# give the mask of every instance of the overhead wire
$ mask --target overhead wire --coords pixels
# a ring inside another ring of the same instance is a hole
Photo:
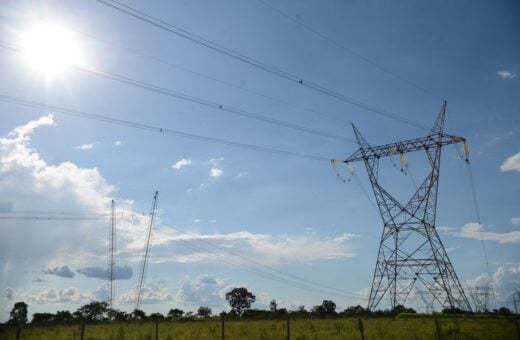
[[[316,129],[281,120],[265,115],[255,113],[235,107],[221,104],[213,101],[165,88],[110,72],[101,70],[89,65],[74,65],[72,68],[108,79],[120,82],[129,85],[190,102],[209,107],[221,112],[226,112],[240,116],[257,120],[283,127],[319,136],[338,140],[350,143],[356,142],[352,139],[329,133]],[[19,53],[26,53],[20,46],[0,40],[0,47]]]
[[[230,87],[276,102],[301,110],[309,112],[320,117],[339,122],[350,124],[351,121],[309,108],[286,100],[268,95],[233,83],[228,81],[225,81],[193,69],[173,63],[172,62],[143,51],[120,44],[102,39],[94,35],[83,32],[79,30],[70,28],[71,27],[59,26],[65,29],[76,33],[99,42],[107,46],[131,53],[137,56],[149,59],[174,69],[180,70],[194,75],[198,77],[210,80],[221,84]]]
[[[260,61],[228,48],[180,28],[158,18],[145,13],[115,0],[95,0],[98,2],[113,9],[164,30],[220,53],[259,69],[270,73],[284,79],[333,98],[359,107],[385,117],[391,119],[425,130],[430,130],[430,128],[405,117],[396,114],[333,90],[313,82],[303,79],[303,78]]]
[[[91,120],[148,131],[161,134],[174,136],[203,142],[223,145],[255,151],[294,157],[316,161],[322,161],[329,162],[330,158],[319,156],[300,153],[268,147],[232,141],[224,139],[212,137],[175,130],[141,123],[127,120],[109,117],[105,115],[95,114],[77,110],[69,109],[39,102],[27,100],[6,95],[0,93],[0,101],[53,112],[75,117]]]
[[[362,297],[356,294],[345,292],[341,292],[336,289],[328,290],[321,288],[314,287],[308,284],[304,283],[298,281],[305,281],[313,285],[318,285],[314,282],[294,276],[293,276],[297,281],[278,276],[264,271],[258,268],[258,266],[253,267],[239,262],[224,258],[219,258],[219,261],[241,269],[251,273],[286,285],[316,293],[333,295],[348,298],[357,298],[361,299]],[[214,254],[214,252],[210,251],[206,248],[186,240],[178,239],[177,242],[184,247],[200,252]],[[283,275],[290,276],[292,274],[284,273]],[[234,253],[230,255],[236,256]],[[240,258],[246,259],[244,256]],[[262,265],[261,267],[266,267]]]
[[[355,294],[333,287],[326,285],[310,280],[297,276],[287,272],[282,271],[272,266],[269,266],[253,259],[242,255],[232,251],[232,250],[220,247],[214,244],[203,239],[197,240],[206,244],[211,247],[218,249],[219,251],[227,253],[231,255],[242,259],[255,265],[283,275],[291,277],[298,280],[302,281],[327,289],[339,292],[342,294],[353,295],[360,297]],[[174,228],[177,230],[188,234],[190,233],[186,231],[178,228]]]
[[[380,71],[393,77],[427,94],[432,95],[427,89],[393,71],[390,70],[371,59],[366,57],[350,48],[344,44],[319,31],[301,20],[296,18],[276,7],[264,0],[255,0],[257,1],[267,8],[277,13],[283,17],[295,23],[300,27],[301,27],[342,50],[364,62],[372,66]]]

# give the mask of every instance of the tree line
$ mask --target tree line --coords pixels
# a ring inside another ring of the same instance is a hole
[[[256,301],[256,297],[244,287],[233,289],[224,296],[232,309],[228,312],[221,312],[219,316],[231,319],[253,319],[258,320],[287,318],[317,318],[340,317],[394,317],[401,313],[417,313],[414,309],[399,305],[392,309],[371,311],[359,305],[349,307],[338,313],[336,303],[330,300],[323,300],[321,304],[315,306],[308,310],[303,305],[294,310],[288,310],[284,308],[278,308],[276,300],[271,300],[268,310],[251,309],[251,305]],[[186,312],[178,308],[170,309],[166,315],[157,312],[147,315],[144,311],[137,309],[130,313],[110,308],[107,302],[94,301],[82,306],[73,312],[65,310],[54,313],[33,313],[31,324],[36,325],[59,324],[78,322],[112,321],[153,320],[189,320],[209,318],[215,316],[211,308],[206,306],[200,306],[195,313],[190,311]],[[28,305],[24,302],[16,302],[11,311],[9,320],[7,324],[21,325],[28,323]],[[513,313],[508,308],[502,307],[487,313],[503,315],[510,315]],[[468,312],[455,308],[443,309],[443,314],[467,314]]]

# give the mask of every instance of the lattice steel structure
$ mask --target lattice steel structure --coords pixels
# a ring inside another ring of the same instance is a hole
[[[110,225],[109,242],[109,257],[108,280],[109,284],[108,291],[108,304],[111,311],[114,308],[113,303],[115,296],[115,259],[116,237],[116,228],[115,207],[115,203],[112,198],[111,205]]]
[[[404,305],[410,293],[415,286],[429,292],[434,300],[444,308],[459,308],[465,310],[472,310],[470,305],[437,231],[435,226],[439,173],[442,147],[451,144],[465,142],[464,138],[444,133],[444,121],[446,110],[446,101],[431,131],[427,136],[379,146],[371,146],[364,138],[356,127],[352,125],[360,148],[345,160],[332,162],[341,163],[364,162],[384,226],[379,249],[376,266],[373,277],[368,305],[368,309],[374,310],[385,296],[389,297],[391,306]],[[431,166],[431,170],[411,198],[406,204],[402,204],[381,186],[378,181],[379,162],[381,158],[401,154],[424,150]]]

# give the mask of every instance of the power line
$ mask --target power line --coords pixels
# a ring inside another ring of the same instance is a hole
[[[97,114],[89,113],[82,111],[74,110],[56,106],[0,94],[0,101],[33,108],[55,112],[70,116],[102,122],[122,126],[168,135],[195,140],[204,142],[230,146],[260,152],[296,157],[309,160],[330,162],[330,159],[325,157],[305,154],[279,149],[237,142],[218,138],[184,132],[140,123],[127,120],[119,119]]]
[[[106,71],[100,70],[91,66],[85,65],[76,65],[72,68],[85,72],[116,81],[168,96],[184,100],[215,109],[224,112],[230,113],[244,117],[258,120],[283,127],[324,137],[335,139],[346,142],[355,143],[355,140],[332,134],[312,128],[303,126],[293,123],[276,119],[268,116],[255,113],[231,106],[221,104],[202,98],[185,94],[174,90],[168,89],[113,73]],[[23,49],[13,44],[0,40],[0,47],[19,53],[24,53]]]
[[[108,46],[134,54],[141,57],[150,59],[166,66],[192,74],[198,77],[210,80],[257,96],[295,108],[306,111],[324,118],[335,121],[350,124],[351,121],[315,110],[283,99],[267,95],[263,93],[246,88],[246,87],[237,85],[231,82],[222,80],[204,73],[171,62],[162,58],[160,58],[148,53],[113,42],[106,41],[94,35],[90,34],[74,29],[68,27],[60,26],[65,29],[76,33],[97,41]]]
[[[264,0],[256,0],[266,7],[282,16],[283,17],[295,23],[324,40],[341,49],[351,55],[359,59],[372,66],[380,71],[400,80],[405,83],[427,94],[431,94],[428,90],[412,81],[382,66],[376,62],[371,59],[366,57],[346,46],[340,42],[322,33],[316,29],[300,20],[295,18]]]
[[[287,272],[282,271],[271,266],[266,265],[260,262],[232,251],[218,246],[201,238],[199,241],[204,243],[211,247],[218,249],[218,251],[223,252],[242,259],[255,265],[265,268],[269,270],[292,278],[301,281],[326,289],[338,292],[342,294],[351,295],[355,297],[360,297],[358,294],[345,291],[344,290],[329,286],[297,276]],[[189,234],[189,232],[185,230],[179,228],[175,228],[176,230],[184,233]]]
[[[339,92],[325,87],[313,82],[305,80],[303,78],[247,56],[180,28],[170,24],[156,17],[149,15],[130,6],[126,5],[114,0],[95,0],[100,3],[111,8],[181,37],[220,53],[282,78],[328,96],[378,114],[386,117],[421,129],[430,130],[430,128],[406,118],[377,107],[343,94]]]
[[[326,290],[310,286],[304,283],[281,277],[268,273],[257,268],[254,268],[245,264],[227,259],[222,259],[222,258],[218,260],[251,273],[280,283],[300,289],[323,294],[323,293],[338,296],[350,298],[354,297],[357,298],[363,298],[357,295],[353,296],[353,294],[348,295],[348,294],[331,291]],[[183,246],[196,251],[203,252],[209,252],[206,248],[193,244],[188,241],[184,240],[176,240]],[[210,250],[209,253],[213,253]]]

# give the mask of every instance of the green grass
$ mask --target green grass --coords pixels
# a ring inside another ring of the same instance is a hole
[[[441,330],[442,339],[517,339],[518,335],[515,326],[515,320],[503,318],[445,318],[439,317],[439,322]],[[431,316],[422,318],[381,318],[363,319],[364,330],[366,339],[435,339],[435,321]],[[338,318],[334,319],[299,319],[290,321],[291,329],[291,340],[360,339],[358,324],[358,319],[352,318]],[[219,319],[210,319],[199,321],[163,321],[159,323],[159,340],[179,340],[220,339],[221,331]],[[87,324],[85,328],[84,340],[110,339],[114,340],[155,339],[155,322],[120,322],[108,324]],[[263,320],[259,321],[226,321],[225,328],[226,339],[238,339],[242,340],[253,339],[265,340],[270,339],[286,339],[287,333],[286,320]],[[66,325],[64,326],[30,327],[22,328],[21,339],[32,340],[80,340],[80,325]],[[0,329],[0,340],[15,340],[16,329]]]

